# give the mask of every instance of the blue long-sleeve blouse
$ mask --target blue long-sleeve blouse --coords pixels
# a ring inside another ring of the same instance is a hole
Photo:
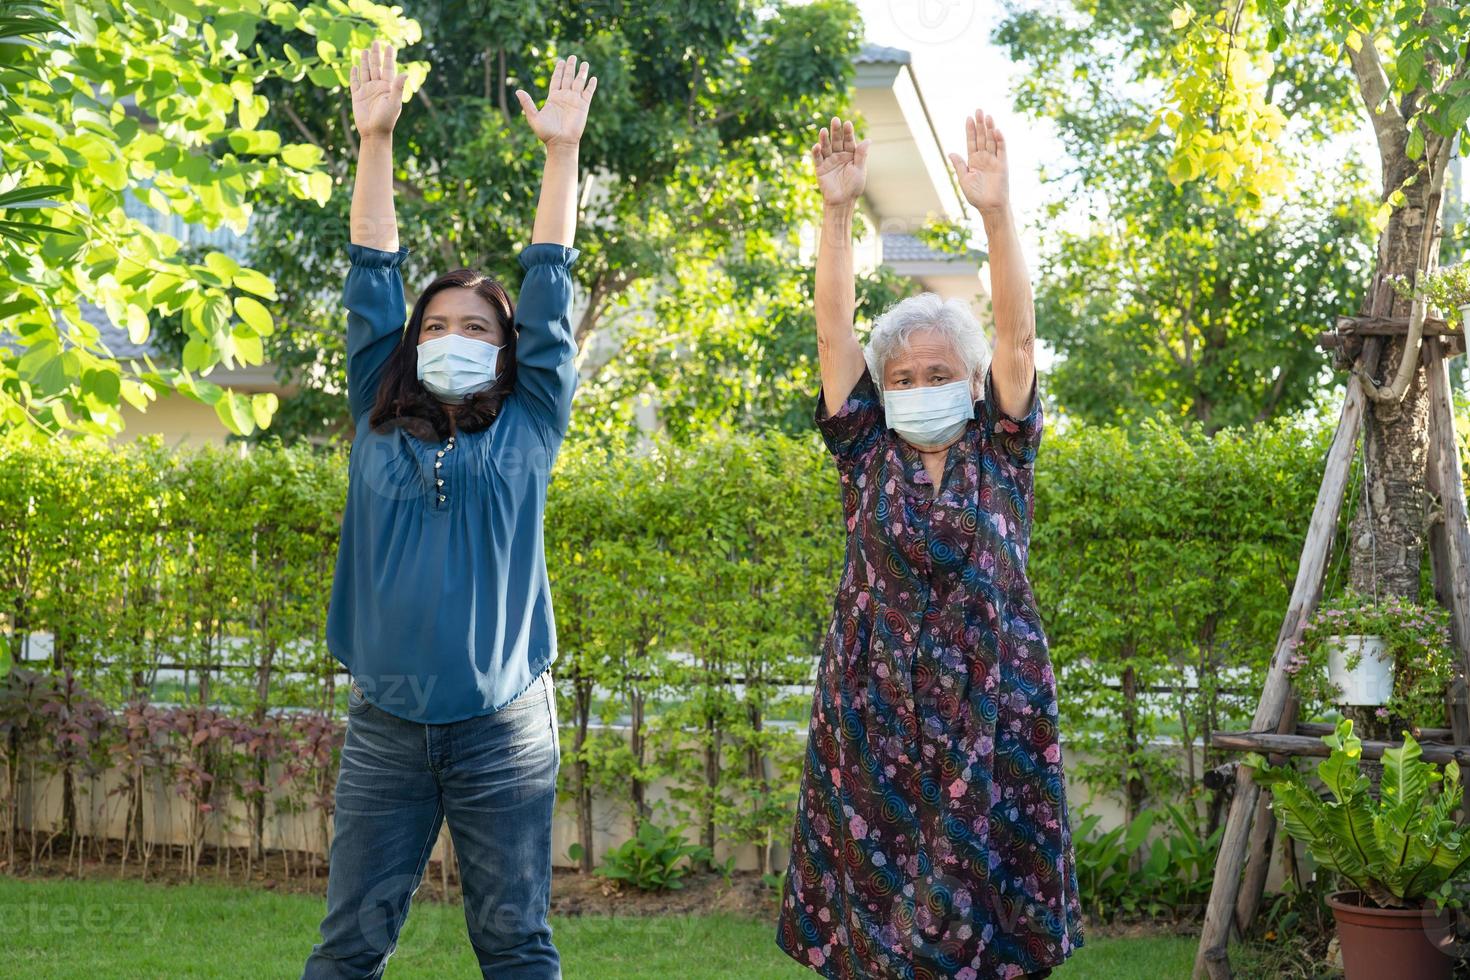
[[[400,341],[406,318],[401,266],[408,249],[393,253],[352,244],[343,300],[347,310],[347,365],[349,405],[356,427],[350,455],[347,497],[327,621],[327,647],[351,674],[369,702],[412,722],[445,723],[494,712],[523,692],[556,657],[556,632],[543,546],[543,519],[549,476],[567,428],[577,379],[575,339],[569,317],[572,291],[569,269],[580,252],[569,246],[537,242],[518,256],[525,273],[517,304],[517,381],[494,423],[480,432],[461,432],[442,442],[426,442],[398,429],[375,433],[367,422],[387,360]]]

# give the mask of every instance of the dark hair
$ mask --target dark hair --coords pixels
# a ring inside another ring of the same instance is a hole
[[[439,441],[459,430],[474,432],[487,428],[498,415],[504,401],[514,387],[516,376],[516,338],[514,306],[505,288],[497,280],[469,269],[456,269],[435,279],[418,297],[400,341],[388,359],[369,422],[371,428],[382,433],[397,425],[424,441]],[[467,396],[451,417],[443,403],[423,386],[417,375],[417,350],[423,318],[430,299],[448,288],[471,288],[492,307],[504,334],[500,371],[492,387]]]

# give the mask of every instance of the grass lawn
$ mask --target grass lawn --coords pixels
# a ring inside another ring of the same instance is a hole
[[[0,974],[29,978],[298,977],[325,906],[321,898],[215,885],[170,886],[113,880],[79,881],[0,878]],[[553,918],[554,935],[568,980],[664,980],[800,978],[818,975],[795,964],[774,946],[774,923],[729,916],[713,915],[663,918],[601,917]],[[465,978],[478,976],[459,905],[415,903],[387,973],[388,977]],[[1188,937],[1091,938],[1053,977],[1097,980],[1188,978],[1196,944]]]

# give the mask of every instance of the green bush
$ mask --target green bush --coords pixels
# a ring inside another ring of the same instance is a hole
[[[1159,809],[1144,809],[1129,824],[1101,833],[1094,833],[1101,818],[1095,814],[1086,815],[1074,829],[1079,889],[1084,910],[1097,919],[1110,920],[1120,913],[1158,915],[1168,911],[1177,914],[1202,908],[1209,895],[1223,824],[1204,839],[1197,833],[1194,816],[1172,802]],[[1150,843],[1147,838],[1157,823],[1163,825],[1163,833]]]
[[[606,853],[603,863],[595,870],[596,875],[627,883],[643,891],[675,890],[683,887],[682,879],[689,869],[685,861],[710,861],[713,852],[702,846],[689,844],[677,830],[660,828],[651,822],[644,822],[635,835]]]
[[[1286,608],[1331,431],[1288,422],[1207,436],[1196,426],[1151,421],[1136,432],[1089,427],[1061,436],[1047,435],[1037,459],[1035,524],[1028,565],[1059,679],[1061,729],[1071,745],[1093,757],[1068,775],[1121,799],[1131,817],[1150,799],[1173,799],[1199,790],[1200,770],[1149,742],[1163,735],[1206,742],[1212,730],[1248,725]],[[1226,761],[1223,755],[1206,751],[1204,769]]]
[[[836,473],[817,438],[710,432],[683,446],[655,438],[639,453],[610,454],[593,442],[569,443],[562,451],[549,496],[545,538],[561,647],[556,673],[564,727],[563,799],[578,812],[582,840],[590,839],[593,795],[621,804],[631,832],[651,820],[688,827],[711,852],[717,839],[758,848],[767,873],[783,869],[815,667],[841,568],[845,539]],[[31,631],[57,637],[51,660],[28,668],[64,671],[112,707],[149,698],[232,708],[258,725],[272,705],[339,712],[338,665],[325,649],[324,622],[347,479],[344,454],[278,446],[174,452],[151,440],[124,448],[30,441],[0,436],[0,648],[13,657]],[[1149,745],[1160,734],[1205,739],[1212,730],[1245,723],[1253,707],[1290,589],[1328,438],[1325,428],[1286,424],[1207,437],[1194,428],[1158,422],[1132,434],[1110,429],[1048,430],[1038,461],[1030,572],[1057,671],[1064,737],[1095,760],[1069,768],[1069,778],[1121,798],[1136,816],[1150,799],[1178,799],[1190,818],[1201,772]],[[668,786],[657,806],[649,789],[656,780]],[[185,670],[180,678],[158,679],[170,664]]]
[[[1442,768],[1423,761],[1421,745],[1404,729],[1402,746],[1383,750],[1381,783],[1375,796],[1369,777],[1359,770],[1363,747],[1350,719],[1341,719],[1334,733],[1321,738],[1332,753],[1316,765],[1316,776],[1331,794],[1324,800],[1293,763],[1273,767],[1261,753],[1249,752],[1242,763],[1254,770],[1255,781],[1271,790],[1273,809],[1279,813],[1290,837],[1307,847],[1315,861],[1334,872],[1381,908],[1421,908],[1433,897],[1441,906],[1470,873],[1470,822],[1451,818],[1462,802],[1459,764],[1451,758]]]
[[[646,790],[656,777],[672,779],[664,819],[695,828],[710,854],[718,838],[762,847],[768,871],[780,871],[800,769],[800,734],[804,734],[815,662],[826,627],[844,541],[836,474],[813,438],[711,433],[690,447],[658,439],[640,454],[611,454],[596,450],[564,452],[547,505],[547,557],[556,603],[561,654],[556,674],[573,730],[563,754],[585,837],[590,831],[592,791],[625,804],[631,832],[654,815]],[[591,728],[626,717],[633,722],[630,740]]]

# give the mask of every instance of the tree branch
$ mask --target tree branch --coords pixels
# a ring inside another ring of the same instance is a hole
[[[353,136],[353,129],[351,121],[348,117],[345,101],[339,108],[340,121],[348,148],[352,158],[356,160],[359,155],[358,143]]]
[[[609,279],[608,272],[600,272],[589,290],[589,301],[576,329],[575,339],[579,349],[583,347],[590,336],[599,326],[599,321],[617,297],[632,283],[633,279],[625,272],[612,273]]]
[[[322,141],[315,136],[289,102],[284,101],[280,104],[288,118],[299,132],[307,141],[321,149],[324,154],[330,155]]]
[[[1428,158],[1429,191],[1413,281],[1415,296],[1412,303],[1407,338],[1392,384],[1379,388],[1373,381],[1371,375],[1360,366],[1355,366],[1354,371],[1371,402],[1396,404],[1401,401],[1419,365],[1419,354],[1427,308],[1427,298],[1420,291],[1423,278],[1429,271],[1434,258],[1434,247],[1438,240],[1437,231],[1446,172],[1454,139],[1443,139]]]
[[[1271,417],[1283,393],[1288,375],[1288,371],[1282,368],[1279,372],[1276,380],[1269,391],[1263,405],[1254,417],[1253,424],[1261,424]]]
[[[500,110],[508,126],[512,120],[507,98],[506,59],[505,49],[501,46],[497,51],[498,92],[497,97]]]
[[[1389,96],[1388,81],[1371,36],[1364,36],[1356,52],[1349,44],[1348,51],[1361,95],[1370,115],[1382,159],[1388,161],[1398,152],[1407,136],[1406,122],[1398,107]]]
[[[441,117],[426,91],[426,86],[420,86],[415,95],[428,111],[431,120],[442,140],[448,139]]]

